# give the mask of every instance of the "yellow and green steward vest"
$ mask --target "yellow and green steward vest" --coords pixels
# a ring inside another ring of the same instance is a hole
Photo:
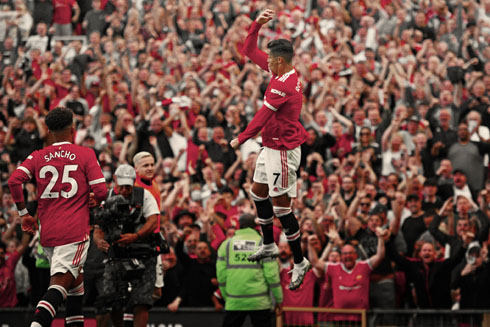
[[[259,262],[251,262],[247,260],[248,256],[256,252],[261,240],[261,236],[252,228],[245,228],[236,231],[235,235],[231,238],[224,241],[218,249],[217,272],[217,277],[222,295],[225,300],[225,309],[229,311],[246,311],[271,309],[273,305],[271,297],[271,292],[276,303],[282,303],[283,299],[282,289],[280,283],[279,266],[276,259],[265,259]]]

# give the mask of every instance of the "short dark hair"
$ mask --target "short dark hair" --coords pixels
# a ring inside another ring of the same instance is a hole
[[[6,252],[6,244],[1,241],[0,242],[0,249],[1,249],[5,250],[3,251]]]
[[[276,40],[273,40],[268,43],[267,47],[270,51],[270,54],[275,57],[280,57],[284,58],[287,62],[291,64],[294,53],[293,47],[292,43],[288,40],[284,39],[280,39]]]
[[[465,176],[467,175],[465,173],[462,169],[458,168],[453,170],[453,175],[459,173]]]
[[[35,119],[31,116],[29,116],[24,118],[23,118],[21,122],[21,124],[28,123],[36,124],[36,123]]]
[[[73,125],[73,114],[71,110],[63,107],[57,107],[49,112],[46,117],[45,122],[49,130],[54,132],[63,130]]]
[[[195,214],[187,210],[182,210],[176,214],[173,220],[178,224],[180,219],[185,216],[189,216],[193,221],[194,223],[197,218]]]
[[[249,213],[244,213],[246,214],[242,214],[239,218],[239,228],[242,229],[246,228],[250,228],[254,229],[257,225],[255,223],[255,215],[253,215]]]
[[[226,186],[222,188],[219,193],[222,194],[228,193],[229,194],[234,195],[234,193],[232,189]]]
[[[436,186],[437,188],[437,182],[435,178],[427,178],[424,183],[424,186]]]

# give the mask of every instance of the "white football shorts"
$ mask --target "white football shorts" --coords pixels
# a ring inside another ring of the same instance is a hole
[[[291,150],[275,150],[267,147],[263,147],[260,152],[256,160],[256,165],[253,180],[255,182],[269,185],[269,197],[277,197],[287,193],[289,197],[294,198],[297,194],[296,184],[297,176],[297,171],[299,168],[301,157],[301,148],[297,147]]]
[[[44,250],[48,258],[50,265],[50,275],[52,276],[58,273],[63,273],[70,272],[74,277],[76,279],[80,273],[83,273],[83,266],[86,260],[90,241],[88,234],[84,241],[53,247],[44,247]]]

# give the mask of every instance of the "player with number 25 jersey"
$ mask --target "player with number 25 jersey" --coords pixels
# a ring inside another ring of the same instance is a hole
[[[60,142],[34,152],[17,168],[10,178],[10,185],[14,187],[12,195],[15,202],[19,199],[14,185],[21,185],[34,177],[37,185],[38,215],[41,225],[41,245],[51,247],[82,241],[89,232],[89,209],[88,205],[90,188],[97,194],[107,194],[104,177],[93,150],[88,148],[72,144],[68,142]]]
[[[40,240],[50,264],[50,286],[37,305],[30,327],[50,327],[59,306],[66,300],[66,307],[65,327],[84,327],[84,318],[82,308],[82,301],[84,293],[83,274],[83,266],[87,257],[89,242],[89,207],[94,207],[107,196],[105,180],[93,150],[72,144],[74,136],[73,113],[67,108],[59,107],[50,111],[45,119],[49,134],[54,140],[53,144],[41,150],[33,152],[15,171],[9,179],[8,183],[22,221],[22,230],[30,234],[36,233],[36,219],[27,211],[24,199],[22,185],[34,178],[37,186],[38,214],[41,225],[41,235]]]

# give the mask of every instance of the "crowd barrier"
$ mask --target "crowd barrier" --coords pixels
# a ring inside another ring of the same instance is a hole
[[[284,307],[282,317],[276,320],[276,327],[324,326],[329,327],[367,327],[367,317],[366,310],[358,309],[342,309],[311,307]]]
[[[460,310],[456,311],[446,310],[418,310],[414,309],[394,310],[382,310],[378,309],[366,311],[362,310],[350,310],[319,308],[284,307],[284,314],[274,322],[276,327],[314,327],[318,326],[329,327],[424,327],[490,327],[490,310]],[[150,312],[148,327],[218,327],[222,325],[224,312],[217,312],[210,308],[181,308],[174,313],[162,308],[153,308]],[[28,326],[34,310],[33,308],[14,308],[12,309],[0,309],[0,327],[19,327]],[[332,321],[327,318],[333,314],[343,314],[356,315],[360,318],[357,322],[342,321]],[[96,327],[95,320],[95,310],[87,307],[84,312],[86,318],[85,327]],[[64,310],[59,310],[57,317],[51,327],[64,327],[63,318]],[[305,315],[312,314],[313,321],[302,321],[298,319],[305,319]],[[251,327],[251,322],[247,318],[244,327]]]
[[[276,325],[276,327],[311,327],[315,326],[334,327],[441,327],[490,327],[490,310],[423,310],[419,309],[387,310],[375,309],[367,311],[363,310],[353,310],[325,308],[311,308],[285,307],[283,316]],[[350,322],[348,319],[356,320]]]

